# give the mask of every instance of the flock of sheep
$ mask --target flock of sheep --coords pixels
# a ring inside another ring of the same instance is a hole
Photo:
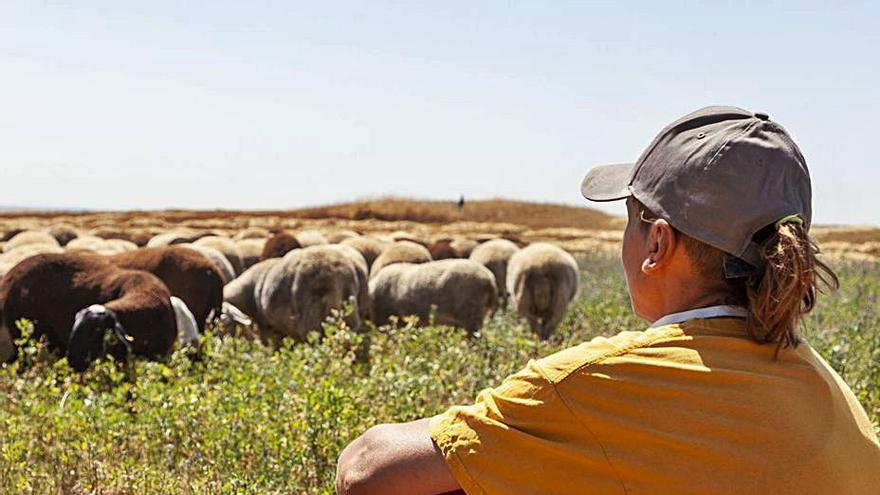
[[[303,341],[334,311],[350,305],[346,323],[355,330],[363,329],[365,320],[381,326],[394,317],[416,315],[425,323],[432,315],[437,323],[461,327],[472,333],[480,329],[486,317],[509,302],[541,338],[547,338],[561,322],[578,289],[578,268],[573,256],[553,244],[535,243],[522,247],[508,239],[475,240],[443,238],[428,242],[401,231],[387,236],[364,236],[352,231],[339,231],[326,235],[318,231],[272,232],[258,228],[245,229],[232,237],[187,231],[170,231],[147,238],[136,238],[120,233],[103,236],[84,234],[65,224],[44,229],[8,232],[0,243],[0,362],[16,359],[21,319],[32,321],[35,338],[45,338],[50,348],[67,357],[72,369],[84,371],[93,360],[108,354],[120,359],[128,353],[157,358],[170,352],[177,341],[183,345],[194,343],[208,324],[225,331],[255,323],[261,338],[288,337]]]

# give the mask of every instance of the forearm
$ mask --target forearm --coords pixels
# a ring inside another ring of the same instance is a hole
[[[346,447],[340,456],[337,473],[337,494],[342,495],[380,494],[395,495],[435,495],[459,489],[446,464],[445,460],[428,434],[428,419],[424,419],[408,423],[376,426],[370,429]]]

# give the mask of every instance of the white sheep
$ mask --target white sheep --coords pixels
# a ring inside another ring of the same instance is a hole
[[[26,230],[17,234],[8,241],[4,246],[4,254],[25,246],[33,246],[37,245],[59,247],[61,246],[56,239],[52,235],[47,232],[35,230]]]
[[[249,227],[242,230],[235,234],[233,238],[236,241],[248,239],[264,239],[270,237],[271,233],[270,231],[264,228],[260,227]]]
[[[390,265],[398,263],[424,263],[432,260],[430,252],[425,246],[409,241],[398,241],[389,246],[376,258],[371,267],[370,277],[373,277],[384,268]]]
[[[191,249],[200,253],[214,263],[220,274],[224,285],[227,284],[236,278],[236,273],[228,258],[220,251],[212,247],[196,243],[187,243],[179,245]]]
[[[359,251],[367,263],[369,272],[376,258],[391,244],[374,237],[368,236],[359,236],[342,240],[339,244],[350,246]]]
[[[183,300],[175,296],[171,296],[170,301],[175,314],[175,318],[179,343],[183,345],[189,345],[196,344],[199,339],[198,327],[194,315]]]
[[[462,327],[471,333],[478,331],[486,315],[495,309],[497,304],[497,291],[494,275],[485,266],[469,260],[459,259],[447,259],[419,264],[399,263],[385,267],[372,278],[369,284],[375,322],[379,325],[387,323],[392,315],[400,316],[417,315],[422,323],[426,323],[433,309],[438,323]]]
[[[321,330],[321,322],[335,309],[340,309],[350,300],[354,306],[352,314],[346,320],[353,329],[361,328],[360,310],[357,306],[359,291],[357,270],[350,257],[336,247],[318,245],[291,251],[282,258],[271,258],[257,263],[224,288],[224,300],[233,304],[252,317],[261,328],[261,334],[265,337],[271,335],[288,336],[304,342],[309,332]]]
[[[508,263],[506,284],[508,293],[512,296],[514,306],[519,314],[526,318],[532,330],[543,339],[548,338],[565,316],[569,305],[576,295],[578,287],[578,265],[570,254],[555,245],[547,243],[534,243],[514,253]]]
[[[236,246],[241,257],[244,271],[248,269],[260,261],[267,239],[268,238],[244,238],[236,241]]]
[[[485,266],[494,274],[502,307],[506,307],[509,295],[506,286],[508,264],[511,256],[519,250],[519,247],[514,243],[506,239],[498,238],[482,243],[475,247],[468,258]]]
[[[301,247],[305,247],[330,244],[327,239],[321,232],[315,230],[303,230],[295,233],[294,236],[299,243]]]
[[[0,254],[0,277],[4,276],[6,273],[18,264],[26,259],[39,254],[53,253],[56,254],[63,252],[65,250],[58,245],[44,244],[23,244],[17,248]]]
[[[193,242],[194,245],[199,245],[211,247],[222,253],[227,259],[232,266],[236,276],[241,274],[244,270],[244,266],[241,257],[241,255],[235,242],[231,238],[220,236],[205,236]]]

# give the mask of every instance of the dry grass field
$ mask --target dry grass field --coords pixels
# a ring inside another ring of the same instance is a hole
[[[477,238],[503,236],[528,242],[553,241],[570,251],[580,253],[616,251],[625,219],[584,207],[505,200],[468,201],[461,211],[454,201],[431,201],[397,198],[374,199],[301,209],[247,211],[225,210],[177,210],[102,212],[24,211],[0,212],[0,232],[9,232],[15,229],[41,228],[64,222],[82,230],[117,231],[149,236],[163,231],[183,228],[229,234],[251,226],[271,229],[316,229],[329,232],[334,230],[349,229],[365,234],[386,234],[399,231],[411,232],[427,239],[449,235]],[[855,227],[815,226],[812,233],[828,256],[869,261],[880,260],[880,227]]]

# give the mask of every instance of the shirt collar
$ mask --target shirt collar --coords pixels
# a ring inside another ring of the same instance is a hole
[[[694,309],[666,315],[655,321],[650,328],[655,328],[666,325],[680,323],[693,319],[701,319],[723,317],[727,317],[746,318],[748,314],[747,308],[741,306],[725,305],[717,305],[702,308]]]

